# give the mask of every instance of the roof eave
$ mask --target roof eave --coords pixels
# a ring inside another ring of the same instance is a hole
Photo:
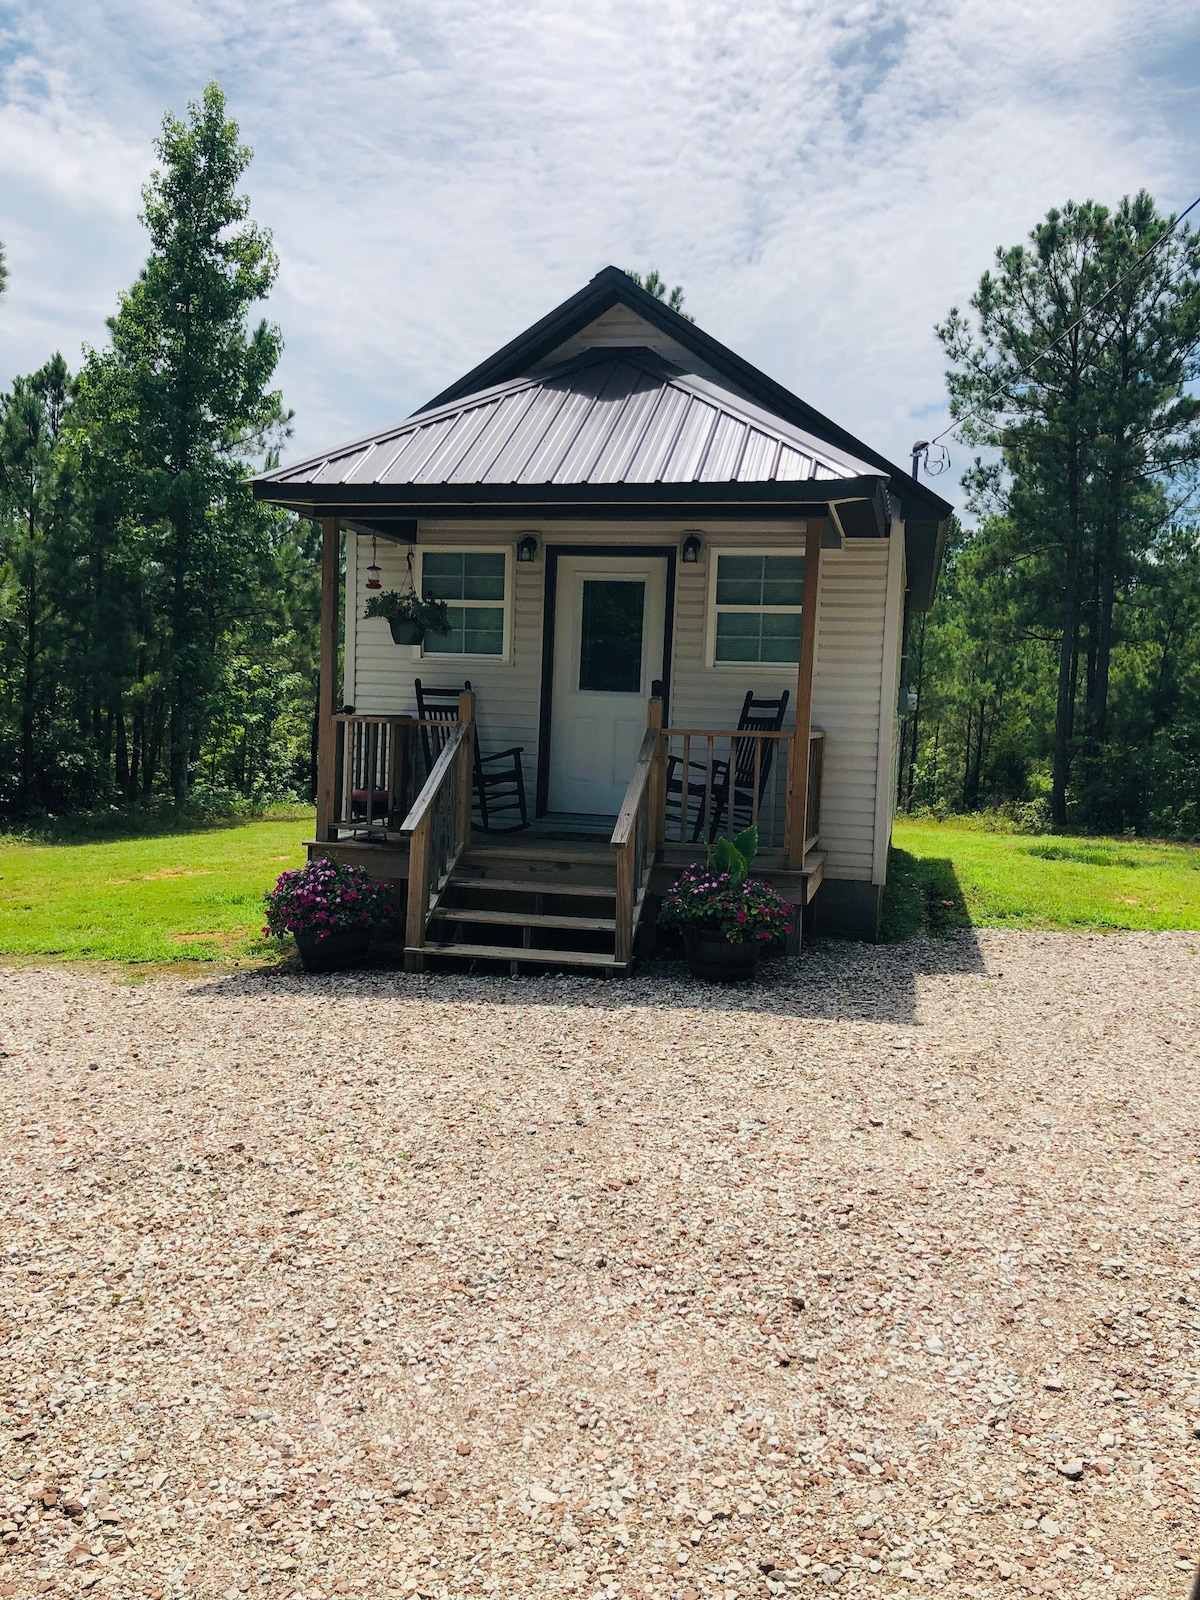
[[[881,503],[882,478],[872,476],[846,479],[816,479],[769,482],[614,484],[411,484],[393,485],[275,484],[258,479],[251,482],[254,498],[313,516],[360,516],[371,511],[384,515],[541,514],[581,515],[645,513],[662,516],[675,515],[826,515],[830,506],[858,502]]]

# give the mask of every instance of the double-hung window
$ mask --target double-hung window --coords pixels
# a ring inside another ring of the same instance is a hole
[[[804,573],[804,555],[714,552],[711,597],[711,644],[713,665],[739,665],[799,663]]]
[[[427,632],[423,644],[423,653],[463,656],[504,657],[507,645],[508,553],[502,550],[477,551],[424,549],[421,553],[420,591],[423,596],[445,601],[451,629],[445,636]]]

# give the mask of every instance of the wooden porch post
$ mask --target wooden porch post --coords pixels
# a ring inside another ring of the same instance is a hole
[[[322,518],[322,551],[316,809],[316,837],[319,842],[329,841],[333,834],[334,800],[337,777],[336,769],[335,726],[338,627],[340,524],[338,518]]]
[[[802,870],[807,830],[806,816],[809,773],[813,670],[815,655],[821,540],[821,520],[810,516],[806,523],[804,585],[802,603],[802,633],[796,697],[796,730],[789,767],[785,832],[785,854],[787,867],[792,870]]]

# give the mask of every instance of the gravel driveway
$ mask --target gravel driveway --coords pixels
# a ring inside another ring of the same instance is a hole
[[[0,971],[0,1519],[0,1597],[89,1590],[101,1596],[663,1596],[1014,1594],[1183,1599],[1200,1529],[1200,1164],[1200,936],[985,934],[887,949],[825,943],[754,991],[723,993],[654,971],[626,982],[383,975],[313,979],[232,976],[119,985],[95,971]]]

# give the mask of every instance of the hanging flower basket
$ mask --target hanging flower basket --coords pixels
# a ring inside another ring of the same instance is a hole
[[[427,633],[445,636],[450,630],[448,610],[445,602],[430,598],[422,599],[413,592],[388,591],[380,594],[372,594],[368,597],[364,613],[365,618],[381,617],[387,619],[394,642],[399,645],[419,645]]]
[[[388,620],[393,641],[398,645],[406,646],[419,645],[423,640],[426,629],[420,622],[391,616]]]

